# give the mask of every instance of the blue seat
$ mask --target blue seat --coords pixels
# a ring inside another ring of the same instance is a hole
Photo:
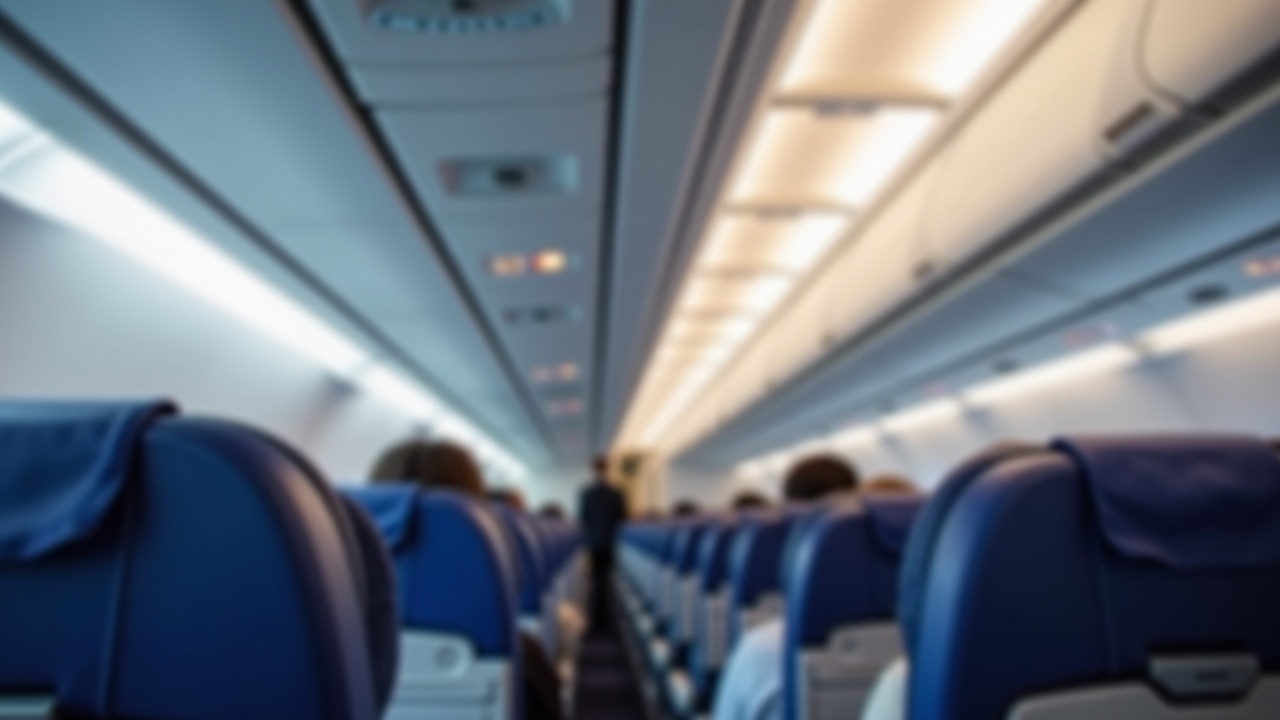
[[[554,607],[547,597],[552,577],[552,558],[541,534],[532,518],[523,512],[504,504],[496,504],[494,510],[505,527],[517,564],[519,581],[518,588],[518,607],[521,627],[541,643],[550,657],[555,655]]]
[[[908,706],[913,720],[998,718],[1247,718],[1280,716],[1280,515],[1280,457],[1261,440],[1231,436],[1064,438],[1047,448],[1005,447],[978,456],[949,477],[916,523],[903,568],[900,612],[910,663]]]
[[[739,638],[754,626],[780,616],[784,606],[780,580],[783,555],[792,526],[801,517],[793,509],[767,513],[744,515],[734,536],[729,558],[729,625],[727,646],[732,649]]]
[[[445,705],[456,708],[459,715],[478,714],[501,718],[521,718],[519,693],[512,680],[519,675],[517,611],[517,569],[500,522],[486,502],[447,489],[424,492],[409,484],[388,484],[343,490],[347,496],[370,512],[390,549],[399,582],[402,657],[401,670],[389,717],[411,717],[428,709]]]
[[[669,619],[664,637],[669,648],[661,668],[665,673],[665,694],[668,705],[674,714],[685,714],[693,705],[694,688],[688,669],[690,655],[695,638],[696,618],[702,599],[698,560],[702,537],[715,521],[709,517],[685,519],[671,540],[669,599]]]
[[[375,718],[378,712],[366,611],[361,561],[349,517],[324,480],[280,443],[247,428],[215,421],[176,418],[170,404],[4,403],[0,405],[0,709],[35,712],[38,702],[17,701],[16,695],[52,696],[60,714],[82,717],[221,718]]]
[[[833,504],[807,517],[793,533],[785,575],[786,615],[784,683],[784,716],[790,720],[822,720],[857,716],[879,671],[902,652],[896,620],[898,572],[907,535],[924,501],[914,497],[872,496]]]
[[[721,669],[727,657],[728,613],[728,560],[738,521],[736,517],[726,516],[714,520],[703,533],[697,553],[697,576],[699,584],[699,603],[695,610],[694,640],[690,652],[689,664],[692,687],[692,706],[685,712],[702,713],[709,709]]]

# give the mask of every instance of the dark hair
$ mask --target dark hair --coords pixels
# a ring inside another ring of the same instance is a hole
[[[733,498],[730,504],[734,510],[745,510],[750,509],[763,508],[768,506],[768,500],[761,493],[750,490],[738,492]]]
[[[783,483],[783,494],[788,501],[810,501],[819,499],[833,493],[858,489],[858,474],[852,465],[841,458],[833,455],[820,455],[804,459],[790,469]]]
[[[672,514],[677,517],[687,517],[697,515],[700,511],[699,505],[693,500],[683,499],[676,502],[673,507]]]
[[[600,455],[593,458],[593,468],[597,476],[604,477],[607,473],[609,464],[607,456]]]
[[[552,502],[548,502],[540,506],[537,512],[541,516],[545,518],[556,519],[564,519],[566,515],[564,507],[558,503]]]
[[[460,446],[447,442],[434,442],[416,439],[401,443],[385,451],[376,462],[372,474],[374,482],[397,481],[407,481],[415,483],[424,488],[448,488],[479,496],[485,492],[485,485],[481,472],[469,453]]]

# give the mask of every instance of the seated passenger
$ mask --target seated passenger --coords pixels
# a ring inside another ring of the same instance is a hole
[[[714,705],[714,720],[768,720],[781,717],[782,652],[784,637],[784,628],[781,619],[766,622],[749,631],[734,648],[725,668]],[[858,489],[857,471],[847,462],[837,456],[823,455],[804,460],[792,468],[784,480],[783,495],[788,502],[813,502],[835,495],[851,493]]]
[[[760,493],[752,490],[745,490],[736,494],[731,502],[731,506],[734,511],[739,511],[767,508],[770,505],[768,499]]]
[[[537,511],[538,515],[544,518],[554,520],[566,520],[566,513],[564,507],[558,503],[554,502],[546,502],[539,507]]]
[[[467,451],[451,443],[415,439],[397,445],[384,452],[375,464],[373,482],[411,481],[426,489],[449,489],[477,496],[485,495],[485,484],[478,467]],[[523,674],[524,715],[531,720],[560,720],[565,717],[562,708],[559,676],[537,640],[526,633],[520,632],[520,646]]]
[[[555,647],[564,649],[565,657],[571,656],[576,650],[580,638],[585,628],[585,620],[577,608],[570,602],[558,602],[555,608],[555,618],[557,637]],[[491,500],[523,513],[527,513],[527,504],[521,491],[511,488],[496,488],[489,491],[488,495]]]
[[[695,501],[684,499],[676,502],[672,509],[672,515],[678,518],[697,516],[701,511],[700,507]]]

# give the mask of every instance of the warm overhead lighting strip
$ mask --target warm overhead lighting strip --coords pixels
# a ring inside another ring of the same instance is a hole
[[[337,376],[350,381],[415,421],[427,423],[442,435],[470,445],[484,463],[504,479],[517,480],[527,472],[522,463],[425,388],[339,332],[291,298],[270,285],[127,184],[45,132],[12,109],[0,104],[0,193],[17,204],[73,228],[104,243],[278,343],[293,350]]]
[[[621,445],[657,446],[699,397],[850,230],[854,218],[877,199],[942,122],[946,107],[966,93],[1048,0],[937,0],[926,6],[883,0],[854,4],[847,0],[822,0],[791,31],[798,34],[794,52],[775,71],[721,195],[720,210],[710,221],[691,271],[669,317],[621,434]],[[757,268],[754,275],[740,271],[736,283],[725,279],[722,265],[738,254],[752,255],[753,234],[744,227],[726,237],[725,227],[743,213],[755,212],[792,225],[777,244],[772,268]],[[852,86],[848,78],[832,77],[833,56],[848,37],[831,33],[852,33],[890,72],[878,80]],[[706,315],[716,310],[724,327],[716,333],[716,320],[701,320],[715,340],[700,348],[689,337],[690,318]],[[895,22],[901,46],[868,36],[886,17]],[[813,218],[827,218],[821,230]]]
[[[1177,317],[1140,332],[1128,341],[1108,341],[960,389],[953,394],[924,401],[852,426],[826,438],[808,438],[785,448],[740,463],[734,472],[744,479],[756,480],[784,472],[791,461],[810,451],[840,452],[875,441],[887,435],[904,435],[933,423],[959,419],[969,410],[993,407],[1089,377],[1133,366],[1145,359],[1163,357],[1204,347],[1229,336],[1242,334],[1280,321],[1280,287],[1259,291],[1229,303]]]

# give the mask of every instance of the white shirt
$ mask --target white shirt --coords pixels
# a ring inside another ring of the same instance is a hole
[[[905,657],[899,657],[882,670],[869,696],[862,714],[862,720],[902,720],[905,716],[905,706],[907,671]]]
[[[735,647],[722,674],[713,709],[714,720],[782,720],[781,693],[783,669],[783,649],[785,629],[781,619],[774,619],[758,625],[742,637]]]

